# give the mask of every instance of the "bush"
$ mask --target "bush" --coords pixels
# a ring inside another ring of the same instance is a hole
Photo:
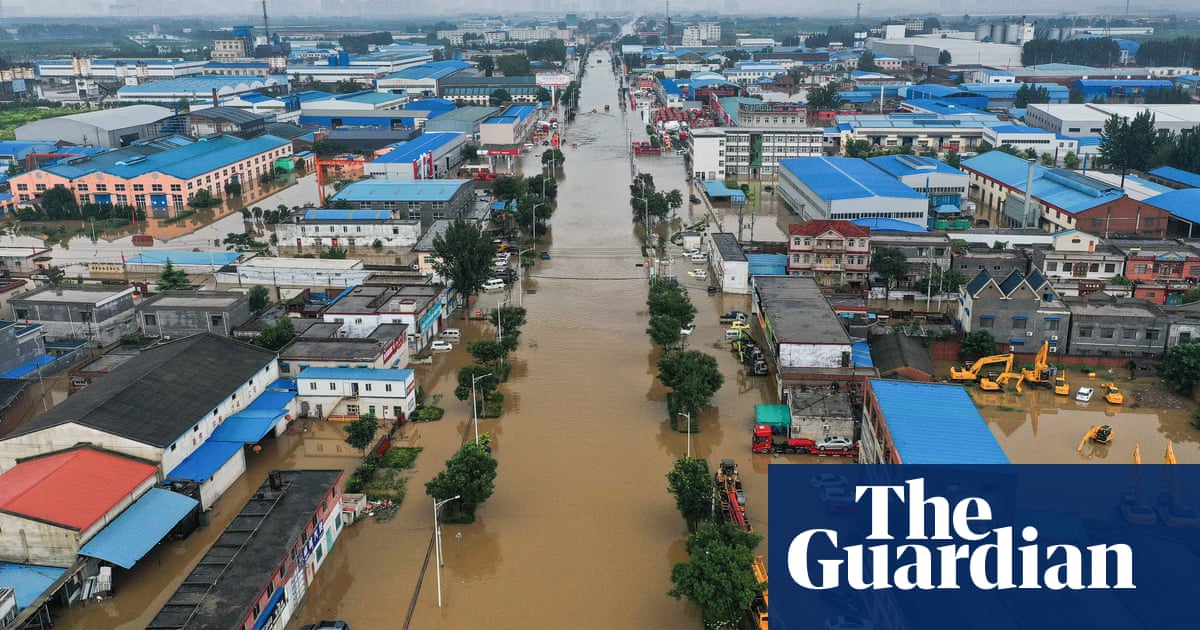
[[[349,493],[358,493],[362,492],[365,483],[361,474],[356,471],[347,480],[344,492]]]
[[[421,422],[434,421],[439,420],[444,416],[445,410],[439,407],[427,407],[417,410],[413,415],[413,421]]]
[[[400,474],[399,469],[384,469],[378,478],[365,485],[364,489],[368,500],[390,500],[396,503],[402,502],[406,494],[406,485],[408,478]]]
[[[382,461],[383,468],[399,469],[410,468],[419,454],[423,450],[422,447],[393,447],[384,454]]]

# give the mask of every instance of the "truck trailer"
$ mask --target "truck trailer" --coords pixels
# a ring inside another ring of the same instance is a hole
[[[844,439],[816,440],[801,438],[791,438],[785,435],[776,434],[769,425],[759,424],[754,427],[752,449],[754,453],[812,454],[822,456],[833,456],[850,457],[857,456],[858,452],[857,444]]]

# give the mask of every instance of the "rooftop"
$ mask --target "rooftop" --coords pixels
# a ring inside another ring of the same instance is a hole
[[[931,376],[936,375],[929,352],[922,343],[906,335],[900,334],[887,334],[873,336],[869,341],[870,355],[875,366],[879,371],[881,375],[905,367],[913,368]]]
[[[351,202],[364,201],[450,201],[463,186],[473,186],[473,181],[464,179],[455,179],[451,180],[433,179],[410,181],[382,180],[367,179],[354,182],[346,186],[331,197],[329,201],[347,201]]]
[[[56,118],[56,121],[68,120],[110,131],[132,127],[153,124],[173,115],[173,111],[168,108],[155,105],[132,105],[127,106],[69,115]]]
[[[374,313],[389,309],[401,310],[399,307],[406,302],[412,302],[413,311],[418,311],[443,292],[440,287],[410,285],[397,288],[374,286],[355,286],[346,290],[328,306],[326,312],[343,314],[354,313]]]
[[[911,155],[887,155],[867,158],[867,162],[895,178],[917,175],[926,175],[936,173],[963,176],[963,172],[945,163],[930,157]]]
[[[45,286],[9,299],[11,303],[38,302],[44,302],[70,304],[99,304],[126,293],[132,293],[134,288],[126,286],[67,286],[61,287]]]
[[[431,223],[430,227],[421,236],[417,242],[412,248],[412,252],[430,252],[434,251],[434,242],[438,236],[443,235],[448,228],[453,224],[453,220],[449,219],[437,219]]]
[[[782,160],[779,167],[789,172],[822,199],[828,201],[882,197],[913,199],[924,199],[925,197],[873,166],[865,160],[856,158],[824,157],[804,157]]]
[[[353,259],[335,259],[295,258],[259,256],[240,263],[239,266],[262,269],[302,269],[336,271],[343,271],[360,269],[364,266],[361,260]]]
[[[1072,213],[1079,212],[1119,199],[1125,195],[1119,187],[1064,169],[1050,168],[1035,163],[1032,196],[1045,204]],[[972,171],[996,181],[1018,192],[1024,192],[1027,181],[1029,161],[1000,151],[990,151],[962,162],[962,169]]]
[[[409,164],[430,152],[435,152],[452,143],[465,137],[465,134],[454,132],[427,132],[407,142],[395,144],[385,153],[376,157],[373,161],[380,163],[404,163]]]
[[[734,234],[730,233],[714,233],[710,236],[722,259],[727,262],[743,262],[747,260],[743,251]]]
[[[1164,166],[1153,169],[1147,174],[1179,183],[1192,188],[1200,188],[1200,175],[1192,172],[1177,168]]]
[[[1009,460],[964,388],[958,385],[879,380],[871,380],[870,384],[883,416],[878,421],[886,424],[900,460],[906,464],[1008,464]]]
[[[139,310],[145,310],[153,308],[162,309],[170,309],[227,308],[243,300],[248,300],[247,294],[235,291],[164,291],[147,299],[139,306]]]
[[[203,333],[156,345],[112,370],[110,374],[20,427],[11,436],[31,434],[62,425],[75,424],[159,448],[167,447],[209,414],[236,389],[275,360],[275,353],[244,343],[209,333]]]
[[[404,79],[408,80],[429,79],[441,79],[467,68],[471,67],[471,64],[462,61],[452,60],[443,60],[410,67],[384,77],[384,80],[391,79]]]
[[[851,340],[824,295],[813,278],[797,276],[755,276],[754,283],[764,314],[777,341],[781,343],[842,344],[849,346]]]
[[[844,236],[863,237],[870,236],[871,232],[869,228],[862,227],[850,221],[834,220],[811,220],[800,223],[789,225],[788,234],[792,236],[819,236],[830,231],[834,231]]]
[[[304,536],[305,529],[342,475],[342,470],[280,470],[283,490],[272,490],[269,481],[264,482],[233,520],[149,624],[152,629],[211,628],[236,628],[247,616],[262,590],[278,572],[280,564]]]
[[[78,448],[22,461],[0,476],[0,510],[83,532],[88,530],[144,483],[156,477],[158,470],[155,465],[131,458],[91,448]]]
[[[912,223],[889,218],[861,218],[850,221],[855,225],[869,229],[873,233],[880,232],[928,233],[926,230]]]
[[[189,266],[220,267],[237,262],[243,255],[235,252],[219,251],[200,252],[184,251],[143,251],[131,257],[126,260],[126,265],[165,265],[169,262],[174,266]]]
[[[205,99],[210,97],[212,90],[216,89],[219,94],[232,94],[251,91],[279,84],[277,80],[272,78],[218,75],[201,75],[189,77],[153,81],[137,85],[127,85],[116,90],[121,97],[136,97],[140,95],[152,95],[167,94],[192,95],[199,98]]]
[[[305,369],[298,375],[297,380],[316,379],[339,380],[383,381],[402,382],[409,380],[413,377],[413,370],[407,369],[340,368],[309,367]]]
[[[1137,298],[1117,297],[1101,292],[1096,292],[1084,297],[1062,297],[1063,301],[1069,308],[1073,316],[1085,315],[1118,318],[1138,319],[1150,317],[1155,318],[1165,318],[1166,314],[1159,306],[1151,302]]]
[[[1186,188],[1164,193],[1144,199],[1146,203],[1167,211],[1175,218],[1194,223],[1200,223],[1200,188]]]
[[[165,150],[148,146],[131,147],[44,167],[42,169],[69,179],[73,179],[98,171],[126,179],[131,179],[147,174],[157,172],[183,179],[190,179],[260,154],[291,145],[287,140],[268,135],[260,136],[247,140],[225,135],[204,137],[195,142]]]

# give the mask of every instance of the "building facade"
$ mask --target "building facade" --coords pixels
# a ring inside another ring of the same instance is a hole
[[[232,291],[164,291],[145,300],[137,305],[137,318],[140,329],[145,336],[169,339],[207,332],[231,338],[234,329],[252,318],[248,293]]]
[[[1200,282],[1200,249],[1175,240],[1115,240],[1110,242],[1121,253],[1125,254],[1125,276],[1135,284],[1133,296],[1160,305],[1177,305],[1182,303],[1182,295]]]
[[[846,221],[810,221],[789,226],[788,265],[788,274],[813,277],[823,290],[862,290],[869,285],[869,271],[871,252],[871,230]]]
[[[407,369],[330,368],[310,367],[300,372],[296,378],[302,415],[333,420],[356,420],[362,415],[372,415],[385,421],[404,422],[416,409],[416,385],[413,371]]]
[[[965,334],[980,329],[991,333],[1001,351],[1016,352],[1036,352],[1043,343],[1048,343],[1052,353],[1064,352],[1067,345],[1067,335],[1072,313],[1048,281],[1036,269],[1026,275],[1014,270],[999,281],[983,270],[960,289],[957,318]]]
[[[136,332],[138,328],[135,310],[137,289],[133,287],[102,287],[84,286],[61,288],[48,286],[22,295],[9,301],[15,320],[40,323],[48,340],[86,339],[92,347],[106,347],[118,342],[122,336]]]
[[[1054,233],[1051,245],[1034,245],[1031,249],[1031,261],[1055,286],[1062,296],[1080,295],[1087,292],[1098,283],[1103,288],[1116,276],[1125,275],[1125,256],[1098,237],[1076,230]]]
[[[284,255],[323,250],[327,248],[345,248],[351,251],[357,248],[371,248],[378,253],[388,252],[393,253],[409,248],[416,243],[422,233],[420,219],[396,218],[407,214],[407,210],[354,210],[308,209],[295,212],[287,221],[276,225],[279,251]]]
[[[1170,320],[1158,305],[1145,300],[1112,296],[1102,292],[1096,292],[1083,297],[1063,298],[1071,313],[1070,337],[1068,349],[1071,354],[1082,356],[1105,356],[1139,358],[1159,358],[1163,354],[1170,329]]]
[[[474,186],[472,180],[429,180],[401,181],[368,179],[349,184],[330,197],[329,204],[334,205],[348,204],[351,209],[366,210],[382,210],[392,212],[394,216],[404,216],[410,219],[419,219],[422,232],[438,219],[465,218],[471,211],[475,203]]]
[[[823,155],[823,131],[818,128],[765,129],[754,127],[723,127],[692,130],[692,168],[695,179],[720,179],[732,175],[754,178],[762,177],[771,178],[779,176],[781,160]]]

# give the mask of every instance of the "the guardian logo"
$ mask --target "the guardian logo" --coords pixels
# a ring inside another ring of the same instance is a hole
[[[1014,542],[1017,535],[1011,526],[991,528],[992,506],[982,497],[969,497],[952,504],[946,497],[925,495],[925,478],[907,480],[904,485],[857,485],[854,495],[855,502],[870,510],[870,532],[865,541],[890,541],[867,546],[856,544],[840,548],[836,529],[809,529],[795,536],[787,546],[787,569],[791,580],[804,589],[823,590],[846,586],[858,590],[935,590],[969,588],[988,590],[1024,589],[1071,590],[1134,589],[1132,548],[1125,544],[1100,544],[1084,547],[1062,544],[1038,545],[1039,531],[1031,525],[1019,530],[1020,546]],[[891,495],[896,496],[907,512],[907,530],[899,540],[892,530],[893,520],[903,522],[903,514],[892,515]]]

